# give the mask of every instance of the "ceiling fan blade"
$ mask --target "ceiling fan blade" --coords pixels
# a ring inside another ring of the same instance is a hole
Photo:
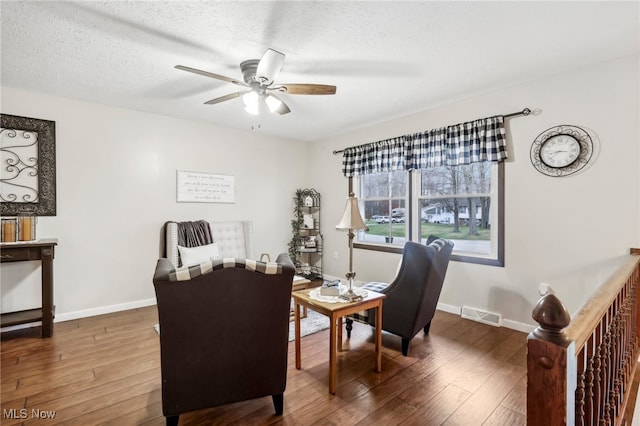
[[[329,85],[313,84],[282,84],[276,89],[281,90],[280,87],[284,90],[285,93],[293,95],[332,95],[336,93],[336,86]]]
[[[175,68],[181,70],[208,77],[228,82],[242,86],[247,86],[247,84],[242,81],[228,77],[213,73],[193,68],[181,65],[176,65]]]
[[[270,97],[275,98],[279,103],[279,104],[276,108],[271,111],[275,112],[281,115],[287,114],[287,113],[291,112],[291,110],[281,98],[277,96],[272,93],[268,93],[266,101],[267,105],[271,104],[270,103],[268,99]]]
[[[233,93],[213,99],[206,102],[204,103],[210,105],[219,103],[240,97],[246,93],[250,92],[250,89],[249,91],[245,91]]]
[[[272,49],[267,49],[263,56],[259,61],[256,72],[256,77],[258,81],[262,81],[266,85],[271,84],[282,67],[284,63],[285,55]]]

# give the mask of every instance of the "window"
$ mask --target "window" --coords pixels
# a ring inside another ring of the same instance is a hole
[[[433,235],[455,241],[453,260],[503,266],[503,163],[480,162],[468,165],[439,167],[418,170],[362,175],[357,182],[361,205],[369,230],[358,232],[355,247],[400,252],[406,240],[425,242],[429,236]]]
[[[360,199],[364,218],[369,230],[359,232],[356,241],[396,245],[401,247],[407,239],[406,212],[407,185],[409,174],[405,171],[395,171],[395,172],[361,175],[360,182]]]

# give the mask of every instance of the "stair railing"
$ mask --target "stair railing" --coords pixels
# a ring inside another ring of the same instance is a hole
[[[623,259],[614,273],[608,277],[576,314],[571,318],[565,306],[555,294],[549,293],[542,297],[533,311],[533,317],[539,325],[528,337],[527,368],[528,372],[527,395],[527,422],[528,426],[571,425],[618,425],[622,423],[638,361],[640,328],[638,285],[640,277],[640,249],[631,249],[631,255]]]

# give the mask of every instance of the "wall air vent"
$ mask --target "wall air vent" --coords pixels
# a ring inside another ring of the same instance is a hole
[[[494,326],[502,326],[502,319],[501,314],[494,313],[485,311],[479,309],[473,308],[466,306],[462,306],[461,317],[467,319],[468,319],[487,324]]]

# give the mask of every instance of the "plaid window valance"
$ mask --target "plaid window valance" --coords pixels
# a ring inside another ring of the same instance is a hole
[[[434,167],[464,165],[483,161],[498,162],[508,158],[503,116],[495,116],[445,127],[348,148],[343,151],[343,174],[347,177],[366,174],[393,171],[418,169]]]
[[[376,142],[345,149],[343,155],[343,175],[350,176],[360,174],[379,173],[406,169],[405,159],[406,157],[406,138],[403,136]]]

